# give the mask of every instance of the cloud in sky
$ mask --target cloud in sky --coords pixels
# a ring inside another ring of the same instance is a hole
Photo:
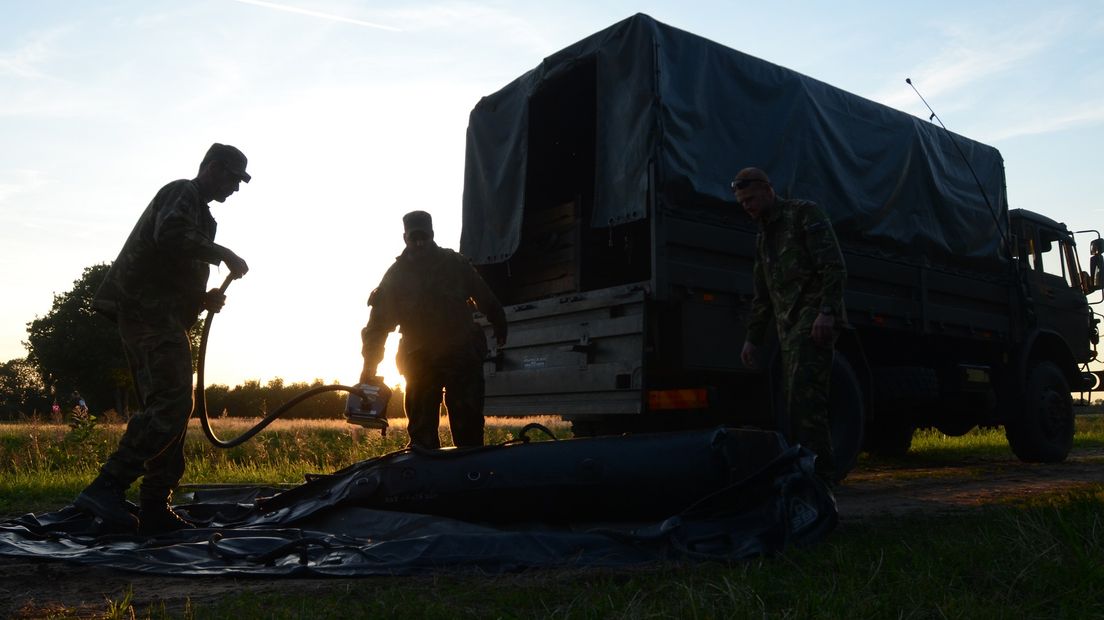
[[[1059,114],[1045,114],[1023,115],[1032,120],[998,130],[988,136],[990,140],[997,141],[1017,137],[1050,133],[1084,126],[1104,123],[1104,108],[1100,107],[1100,102],[1083,103],[1078,109],[1067,110]]]
[[[1062,36],[1062,24],[1065,19],[1039,19],[1025,29],[1001,31],[991,34],[950,28],[946,33],[946,39],[929,61],[923,63],[911,71],[911,77],[927,98],[945,95],[954,96],[968,87],[1010,71],[1028,62],[1046,50]],[[899,109],[910,107],[915,98],[914,92],[895,87],[874,95],[875,100]]]
[[[1090,54],[1082,50],[1096,45],[1091,30],[1100,24],[1099,18],[1075,10],[1059,9],[1034,16],[1017,27],[1004,27],[999,23],[978,27],[951,26],[943,28],[937,37],[930,59],[913,67],[911,76],[919,91],[941,116],[958,116],[957,127],[981,139],[992,142],[1020,136],[1042,134],[1104,123],[1104,91],[1092,74],[1098,74]],[[927,118],[927,110],[911,89],[894,87],[872,95],[874,100]],[[1081,79],[1075,79],[1080,68]]]
[[[326,13],[283,4],[258,0],[232,0],[232,1],[244,4],[252,5],[264,8],[287,12],[323,19],[383,30],[401,32],[399,28],[362,20],[347,17],[330,13]]]
[[[397,22],[405,24],[409,31],[438,32],[445,36],[452,34],[459,40],[469,41],[480,38],[480,33],[486,33],[488,39],[497,41],[497,47],[518,47],[530,54],[528,63],[536,65],[541,58],[564,45],[563,32],[557,31],[556,27],[563,27],[563,21],[540,23],[532,21],[529,13],[515,11],[477,2],[435,2],[431,3],[412,3],[386,13]],[[579,33],[580,38],[590,33]]]
[[[0,99],[0,117],[20,117],[42,119],[101,117],[105,115],[124,117],[128,112],[118,108],[128,100],[114,77],[121,70],[113,65],[106,72],[102,66],[92,66],[88,50],[79,50],[82,30],[72,24],[34,32],[26,36],[15,50],[0,52],[0,92],[5,93]]]
[[[48,30],[35,32],[29,35],[21,45],[12,51],[0,51],[0,77],[12,77],[22,79],[41,79],[50,77],[42,70],[42,66],[57,56],[56,49],[56,41],[69,29],[60,27]]]
[[[0,177],[0,205],[6,205],[11,198],[17,195],[28,193],[40,188],[46,184],[46,176],[42,171],[23,169],[7,170],[4,177]]]

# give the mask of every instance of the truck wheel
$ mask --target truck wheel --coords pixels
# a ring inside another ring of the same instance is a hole
[[[1011,449],[1020,460],[1027,462],[1043,462],[1050,463],[1064,461],[1072,447],[1074,430],[1074,418],[1071,395],[1066,377],[1053,362],[1043,361],[1033,365],[1029,371],[1022,404],[1018,412],[1006,423],[1005,430]]]
[[[837,352],[834,357],[831,374],[830,393],[828,408],[834,456],[838,479],[843,480],[854,466],[862,447],[864,428],[865,409],[863,393],[856,374],[844,355]]]

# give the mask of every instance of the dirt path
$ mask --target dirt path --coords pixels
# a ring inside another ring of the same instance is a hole
[[[971,458],[949,463],[913,463],[897,466],[869,466],[854,471],[836,493],[843,528],[877,516],[891,515],[952,513],[1010,501],[1028,499],[1039,494],[1104,485],[1104,449],[1087,449],[1074,451],[1066,462],[1059,464],[1026,464],[1013,459]],[[214,601],[229,594],[248,590],[260,594],[277,591],[305,593],[364,587],[363,580],[331,579],[279,579],[275,580],[146,576],[52,561],[30,561],[3,557],[0,561],[0,617],[37,618],[67,610],[90,618],[102,615],[109,601],[120,601],[129,587],[134,592],[133,605],[140,610],[163,603],[167,609],[180,614],[189,598],[193,603]],[[387,587],[377,580],[375,586]]]
[[[881,515],[930,514],[949,513],[1018,500],[1028,500],[1034,495],[1104,485],[1104,448],[1074,450],[1065,462],[1056,464],[1023,463],[1013,459],[973,458],[931,466],[877,467],[856,470],[836,491],[839,513],[843,524]]]

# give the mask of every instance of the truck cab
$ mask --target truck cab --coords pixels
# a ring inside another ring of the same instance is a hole
[[[1025,333],[1032,334],[1032,328],[1041,329],[1044,333],[1033,337],[1053,337],[1055,348],[1066,342],[1079,348],[1068,352],[1069,363],[1083,363],[1092,357],[1095,337],[1094,316],[1090,309],[1087,296],[1095,290],[1088,272],[1082,269],[1078,256],[1074,236],[1066,226],[1040,214],[1021,209],[1010,210],[1010,217],[1016,241],[1014,258],[1025,284],[1025,290],[1030,299],[1033,316],[1028,317]]]

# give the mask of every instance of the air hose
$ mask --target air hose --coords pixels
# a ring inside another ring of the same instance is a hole
[[[286,412],[303,401],[319,394],[334,391],[340,391],[359,395],[365,398],[369,398],[360,388],[336,384],[315,387],[301,393],[279,407],[264,417],[260,422],[238,437],[225,441],[219,439],[212,430],[207,410],[205,396],[204,371],[206,350],[214,313],[208,311],[205,320],[198,353],[197,376],[195,392],[195,409],[199,416],[204,434],[215,447],[226,449],[240,445],[254,436]],[[220,293],[224,293],[235,276],[229,275],[219,289]]]

